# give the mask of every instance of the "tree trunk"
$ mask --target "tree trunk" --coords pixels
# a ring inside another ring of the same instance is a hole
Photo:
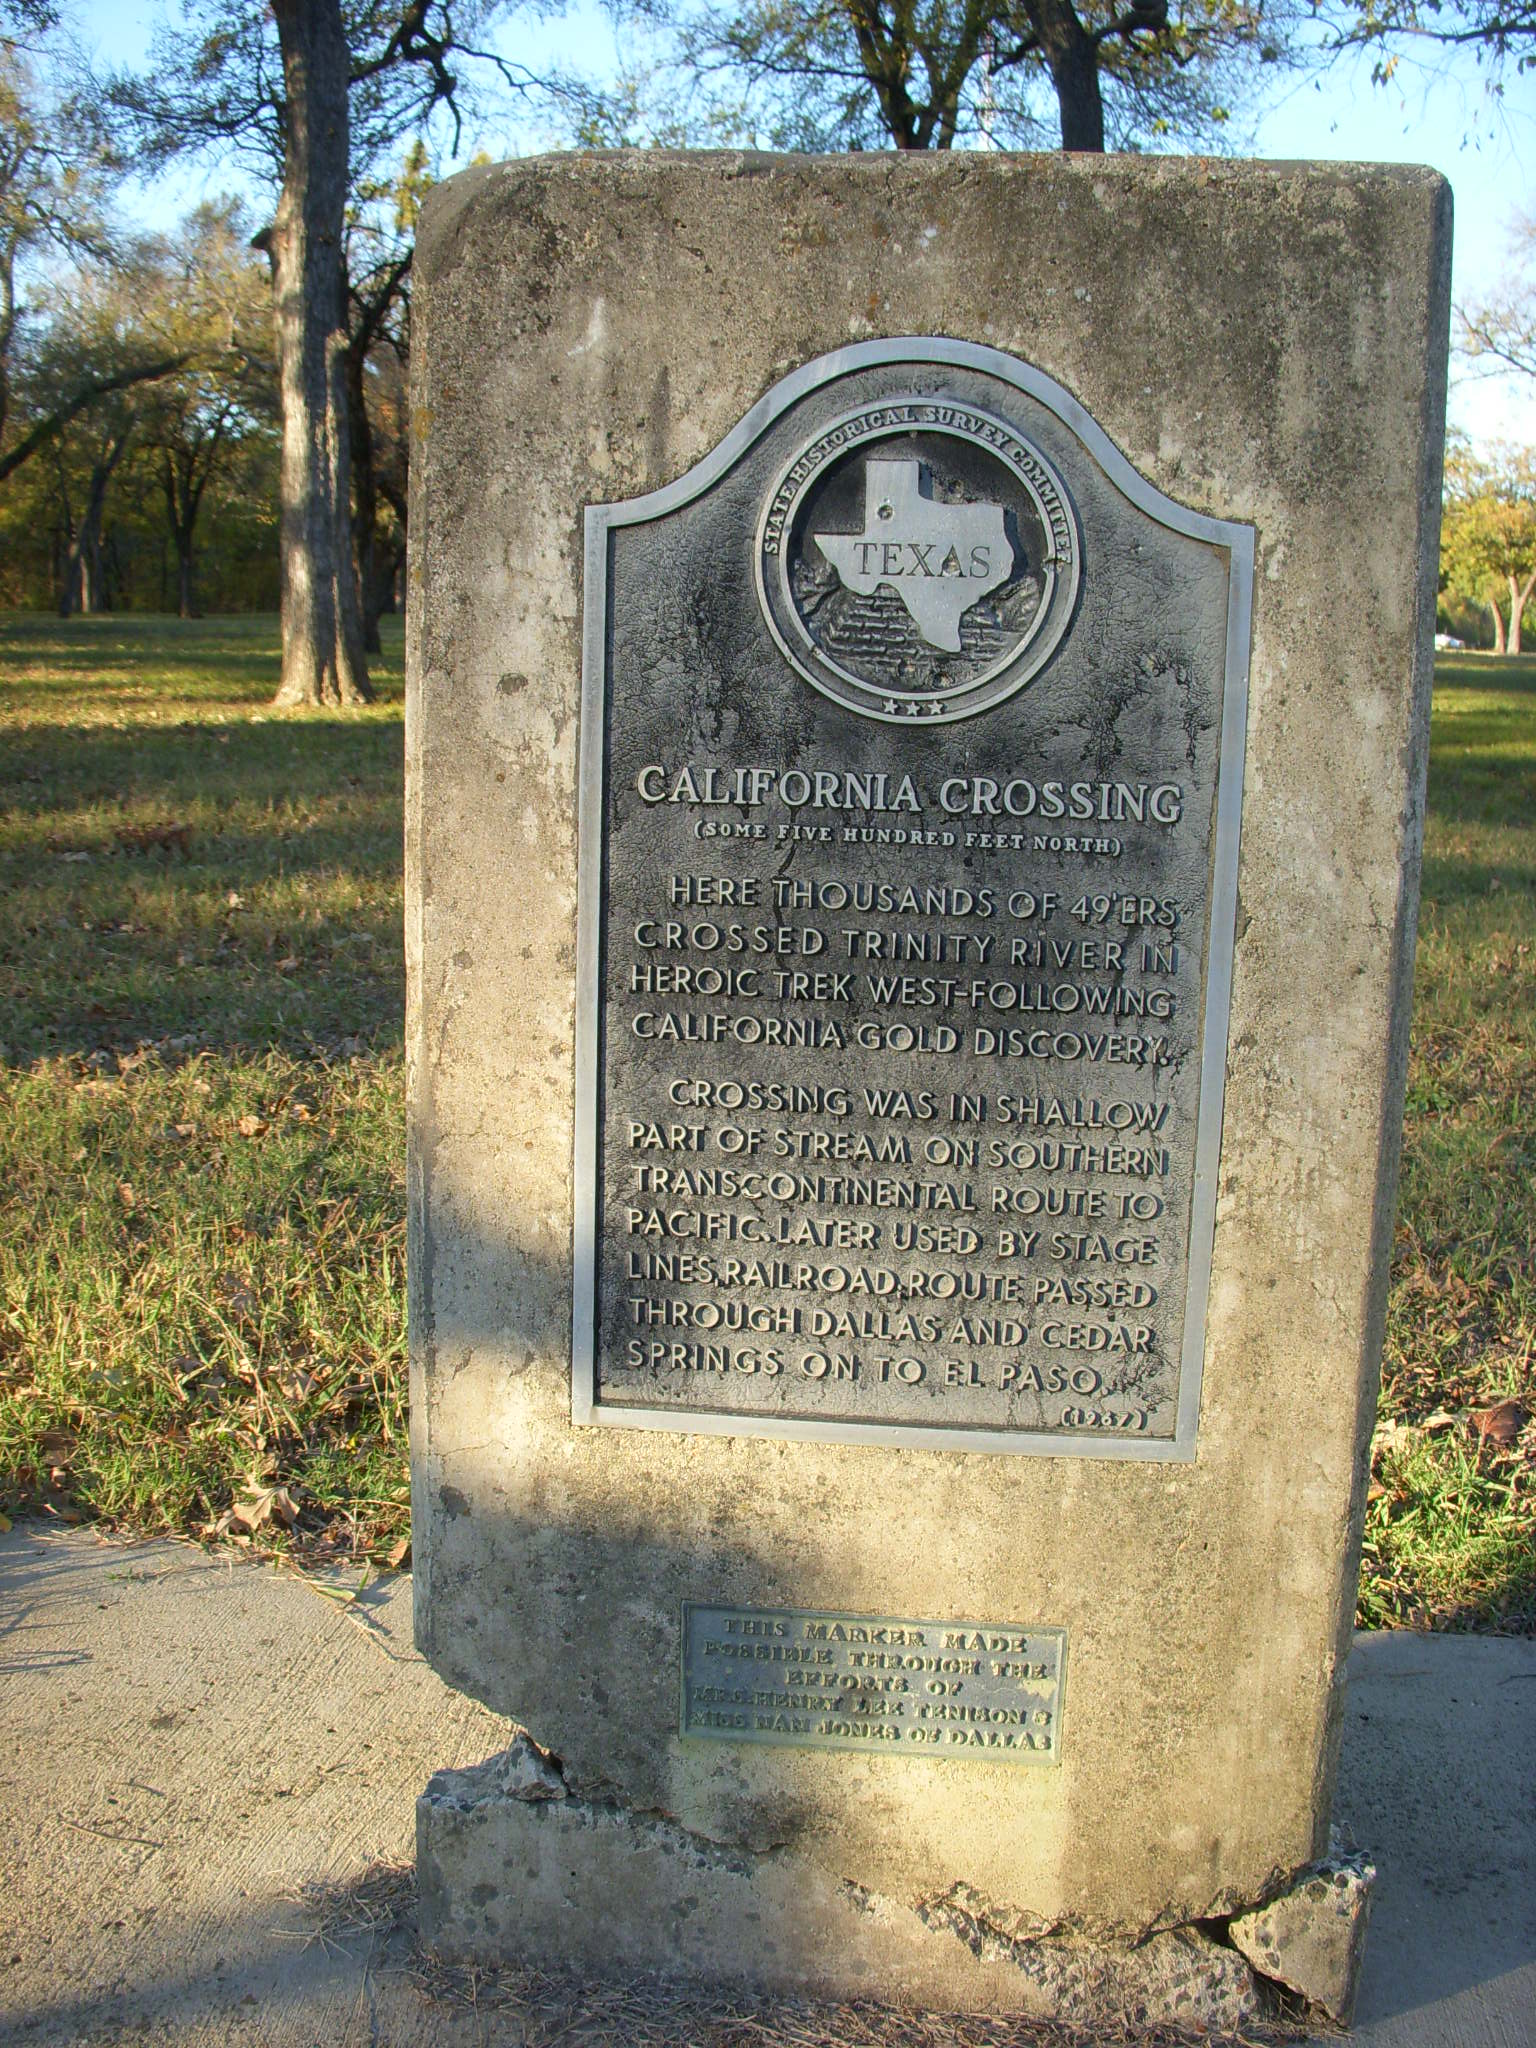
[[[14,284],[15,240],[14,234],[0,251],[0,438],[8,421],[10,383],[9,368],[16,323],[16,309]]]
[[[194,534],[203,486],[194,477],[195,453],[187,459],[184,468],[178,467],[178,459],[169,447],[163,447],[161,476],[169,529],[177,559],[178,615],[185,620],[195,616],[194,587]]]
[[[1103,154],[1105,146],[1104,116],[1099,70],[1099,46],[1083,27],[1070,0],[1041,7],[1035,18],[1040,21],[1042,45],[1059,105],[1062,150]]]
[[[1503,655],[1506,650],[1504,621],[1496,600],[1487,596],[1484,601],[1491,615],[1494,631],[1494,654]]]
[[[1515,579],[1511,577],[1512,602],[1511,606],[1512,622],[1509,651],[1513,656],[1521,653],[1521,624],[1524,610],[1536,586],[1536,569],[1533,569],[1521,584],[1516,586]]]
[[[393,563],[381,563],[376,543],[370,549],[366,569],[367,580],[364,586],[363,614],[366,643],[373,651],[381,652],[380,620],[384,612],[391,607],[393,584]]]
[[[99,526],[93,526],[89,532],[83,535],[79,558],[79,609],[82,616],[92,616],[104,610],[102,569]]]
[[[382,606],[376,590],[376,525],[378,496],[373,455],[372,434],[366,407],[366,356],[361,346],[349,346],[346,362],[348,413],[353,461],[353,543],[365,649],[369,653],[381,653],[378,621]]]
[[[370,700],[352,555],[350,441],[345,373],[346,339],[342,241],[349,170],[348,102],[350,57],[338,0],[272,0],[283,60],[287,121],[284,183],[269,238],[277,324],[281,426],[280,506],[282,677],[274,702],[281,705],[356,703]]]
[[[107,486],[128,447],[130,435],[125,432],[108,446],[93,466],[85,506],[67,556],[60,590],[59,617],[68,617],[75,608],[87,615],[102,609],[103,586],[101,554],[101,530]]]

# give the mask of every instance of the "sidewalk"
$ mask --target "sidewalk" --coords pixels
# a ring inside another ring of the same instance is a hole
[[[353,2048],[447,2048],[540,2038],[492,2015],[431,1997],[411,1968],[409,1933],[391,1922],[401,1886],[357,1887],[369,1866],[410,1860],[415,1796],[433,1769],[480,1760],[507,1741],[506,1723],[446,1689],[410,1647],[410,1580],[399,1578],[347,1605],[285,1572],[215,1561],[184,1545],[107,1546],[90,1534],[20,1528],[0,1539],[0,2042],[23,2044],[175,2043],[177,2048]],[[1533,2048],[1536,2021],[1536,1642],[1382,1635],[1357,1642],[1337,1818],[1381,1866],[1358,2028],[1360,2048]]]

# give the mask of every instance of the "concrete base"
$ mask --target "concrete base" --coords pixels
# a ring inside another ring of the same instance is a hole
[[[0,1536],[0,1828],[8,1854],[0,1912],[0,2039],[32,2047],[361,2048],[498,2048],[557,2031],[523,1986],[477,1984],[477,2008],[424,1994],[413,1964],[409,1884],[396,1881],[396,1915],[361,1881],[371,1862],[408,1857],[412,1800],[434,1764],[505,1749],[507,1725],[444,1686],[410,1650],[410,1580],[395,1579],[346,1609],[287,1574],[215,1561],[184,1545],[104,1545],[87,1531],[43,1534],[26,1526]],[[1373,1636],[1355,1640],[1337,1807],[1342,1827],[1373,1850],[1381,1869],[1354,2035],[1361,2048],[1526,2048],[1536,2032],[1536,1643],[1450,1637]],[[637,2038],[615,1992],[561,2007],[566,2031],[600,2048]],[[304,1897],[316,1879],[335,1887],[329,1908]]]
[[[1265,1978],[1320,2008],[1331,2018],[1347,2025],[1352,2017],[1359,1986],[1376,1868],[1363,1854],[1338,1853],[1303,1874],[1290,1888],[1254,1911],[1232,1917],[1227,1929],[1228,1938]]]
[[[590,1899],[603,1900],[597,1941],[610,1977],[654,1972],[683,1982],[842,2002],[861,1999],[947,2011],[998,2011],[1092,2023],[1181,2024],[1211,2032],[1237,2028],[1262,2010],[1255,1974],[1242,1956],[1193,1927],[1164,1932],[1135,1947],[1040,1935],[964,1888],[913,1906],[838,1882],[803,1856],[723,1849],[663,1817],[584,1800],[569,1790],[554,1764],[521,1735],[507,1751],[474,1770],[438,1773],[417,1805],[420,1926],[428,1947],[447,1960],[483,1964],[498,1958],[547,1970],[570,1962],[573,1919]]]

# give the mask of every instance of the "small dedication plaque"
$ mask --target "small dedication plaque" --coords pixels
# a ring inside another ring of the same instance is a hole
[[[681,1733],[689,1737],[1051,1764],[1058,1760],[1065,1631],[962,1622],[939,1622],[684,1603]]]
[[[1019,360],[962,342],[915,340],[852,346],[789,375],[694,470],[650,497],[588,508],[584,603],[573,1418],[582,1423],[874,1441],[944,1449],[1165,1458],[1193,1457],[1213,1229],[1234,928],[1253,557],[1252,530],[1183,509],[1144,481],[1068,393]]]

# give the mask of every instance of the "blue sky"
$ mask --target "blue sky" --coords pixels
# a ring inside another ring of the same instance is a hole
[[[1433,54],[1422,66],[1406,62],[1388,87],[1373,85],[1369,58],[1337,64],[1318,79],[1282,78],[1234,141],[1235,152],[1274,159],[1303,158],[1432,164],[1450,180],[1455,194],[1456,232],[1453,289],[1458,302],[1473,301],[1497,287],[1518,215],[1536,212],[1536,71],[1522,79],[1509,70],[1502,101],[1489,101],[1473,56]],[[542,20],[519,18],[501,34],[502,47],[535,69],[558,62],[597,77],[612,74],[615,62],[613,32],[595,0],[580,0],[564,14]],[[1458,376],[1452,389],[1452,420],[1477,438],[1536,442],[1529,381]],[[166,0],[81,0],[73,15],[83,40],[105,62],[128,65],[141,62]],[[157,226],[211,189],[230,189],[230,171],[186,169],[134,195],[135,210]],[[494,154],[537,147],[556,139],[529,127],[513,135],[466,137],[466,151],[482,142]]]

